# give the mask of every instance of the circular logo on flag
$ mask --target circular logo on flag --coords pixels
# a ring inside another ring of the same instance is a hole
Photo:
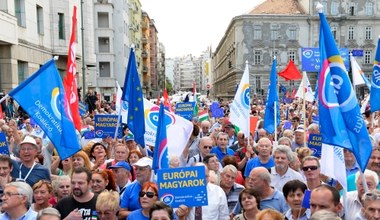
[[[172,203],[174,200],[174,195],[170,194],[165,194],[161,197],[161,201],[162,201],[168,205],[172,204]]]
[[[151,110],[147,109],[144,113],[146,122],[150,128],[155,129],[153,130],[157,129],[159,114],[159,107],[157,106],[155,106],[150,109]],[[171,125],[175,123],[175,117],[169,113],[165,111],[164,122],[167,128]]]
[[[249,84],[244,84],[241,91],[241,102],[244,108],[249,109],[250,93]]]

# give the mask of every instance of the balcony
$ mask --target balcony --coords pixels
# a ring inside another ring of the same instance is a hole
[[[142,40],[143,45],[145,45],[149,42],[148,41],[147,37],[143,37]]]
[[[143,72],[144,74],[148,73],[149,68],[145,65],[143,67]]]
[[[148,59],[148,53],[144,50],[141,54],[142,58],[146,59],[147,57]]]
[[[147,30],[148,29],[148,25],[146,21],[143,21],[142,24],[142,28],[143,30]]]

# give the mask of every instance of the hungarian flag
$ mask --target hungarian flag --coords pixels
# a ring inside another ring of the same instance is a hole
[[[198,117],[200,122],[201,120],[201,122],[204,121],[209,120],[209,117],[208,110],[203,110],[205,111],[199,112]]]
[[[292,60],[290,60],[286,68],[278,74],[282,77],[287,81],[290,80],[298,80],[302,78],[302,75],[300,73]]]
[[[194,113],[193,115],[196,116],[198,115],[198,110],[199,112],[198,106],[198,102],[199,102],[198,98],[196,94],[196,84],[194,81],[193,86],[193,99],[194,99],[193,101],[195,102]]]

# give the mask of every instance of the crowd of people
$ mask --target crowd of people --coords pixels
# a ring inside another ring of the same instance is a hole
[[[320,160],[307,145],[308,135],[320,133],[317,117],[318,111],[314,104],[308,103],[303,112],[302,102],[296,100],[292,103],[280,105],[281,121],[276,130],[277,135],[267,133],[262,124],[266,106],[252,99],[251,114],[260,117],[255,130],[248,137],[229,120],[229,102],[219,102],[225,113],[224,117],[213,118],[210,110],[208,120],[200,121],[196,118],[193,119],[193,132],[181,155],[169,155],[170,167],[178,167],[201,166],[205,167],[208,206],[191,207],[185,204],[174,208],[160,201],[158,184],[152,169],[154,146],[141,146],[135,142],[134,137],[125,124],[123,128],[123,138],[86,139],[78,131],[78,138],[83,149],[67,159],[61,160],[53,145],[29,115],[14,112],[5,119],[0,119],[0,129],[5,135],[10,155],[0,155],[0,178],[1,210],[0,219],[105,219],[109,220],[124,219],[187,219],[191,220],[206,219],[254,219],[258,220],[271,219],[275,220],[340,219],[380,219],[380,193],[379,189],[380,161],[380,122],[378,113],[371,114],[367,111],[363,114],[372,142],[372,154],[366,170],[363,171],[364,182],[361,177],[355,157],[349,150],[344,150],[348,188],[346,199],[341,196],[342,186],[337,180],[322,174]],[[94,114],[116,114],[114,103],[99,103],[93,96],[91,111],[82,117],[82,126],[94,130]],[[208,105],[203,103],[200,108],[208,109]]]

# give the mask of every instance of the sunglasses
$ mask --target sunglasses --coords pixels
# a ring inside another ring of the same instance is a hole
[[[156,194],[153,192],[148,192],[140,191],[139,193],[139,197],[144,197],[145,195],[149,198],[152,198],[157,195],[158,194]]]
[[[203,146],[204,149],[208,149],[206,148],[211,149],[214,147],[210,146]]]
[[[318,166],[307,166],[309,167],[304,167],[301,169],[305,172],[310,170],[313,171],[318,169]]]

